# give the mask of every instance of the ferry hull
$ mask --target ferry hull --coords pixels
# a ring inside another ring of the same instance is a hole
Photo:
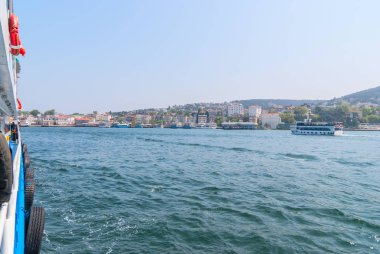
[[[343,135],[343,131],[342,130],[324,131],[301,131],[296,129],[292,129],[291,132],[294,135],[304,135],[323,136],[341,136]]]

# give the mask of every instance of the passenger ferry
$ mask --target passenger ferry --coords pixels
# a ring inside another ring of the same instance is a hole
[[[297,121],[295,126],[291,126],[291,133],[295,135],[317,135],[338,136],[343,135],[343,124],[341,123],[314,122],[313,123],[309,117],[303,121]]]
[[[22,141],[22,136],[19,130],[18,112],[22,107],[20,102],[17,98],[17,80],[20,67],[18,57],[25,54],[25,50],[22,46],[18,31],[18,18],[13,11],[13,0],[0,0],[0,110],[0,225],[0,253],[4,254],[23,253],[40,253],[44,227],[45,213],[43,208],[33,206],[33,201],[35,188],[34,171],[30,166],[30,159],[26,145]]]

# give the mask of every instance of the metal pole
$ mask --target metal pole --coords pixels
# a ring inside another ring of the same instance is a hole
[[[13,13],[13,0],[8,0],[8,9],[10,13]]]

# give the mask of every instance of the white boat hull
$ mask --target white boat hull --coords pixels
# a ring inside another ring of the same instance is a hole
[[[315,131],[307,130],[291,129],[291,133],[295,135],[306,135],[323,136],[341,136],[343,135],[343,131],[341,130],[334,130],[334,129],[327,131]]]

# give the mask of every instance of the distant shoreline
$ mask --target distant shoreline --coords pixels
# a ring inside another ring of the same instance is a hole
[[[47,126],[37,125],[34,125],[30,126],[21,126],[21,128],[50,128],[48,127],[55,128],[71,128],[69,127],[78,128],[99,128],[99,126],[82,126],[64,125],[57,125]],[[344,131],[369,131],[371,132],[376,131],[380,131],[380,128],[379,130],[363,129],[344,129]],[[262,130],[267,131],[287,131],[289,130],[273,129],[256,129],[250,131],[258,131]],[[161,129],[159,128],[142,128],[142,129]],[[141,129],[141,128],[138,128],[129,127],[129,129]],[[166,129],[172,129],[170,128],[163,128]],[[117,128],[111,128],[114,129],[119,129]],[[183,129],[181,128],[176,128],[179,129]],[[195,128],[190,128],[193,129],[197,129]],[[219,129],[223,129],[221,128],[216,128]]]
[[[81,126],[65,125],[57,125],[47,126],[37,125],[34,125],[30,126],[19,126],[22,128],[34,128],[39,127],[43,128],[50,127],[58,128],[61,127],[65,128],[72,127],[86,127],[95,128],[99,128],[99,126]]]

